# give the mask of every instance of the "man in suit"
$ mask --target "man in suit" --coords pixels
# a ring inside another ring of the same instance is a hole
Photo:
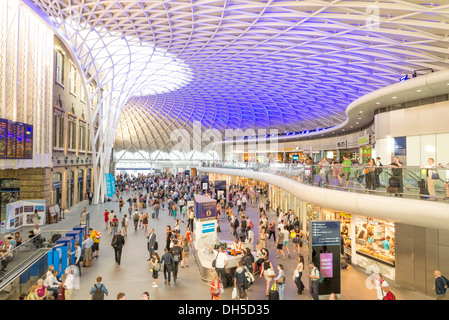
[[[125,239],[121,233],[121,230],[117,230],[117,234],[113,237],[113,241],[112,244],[115,251],[115,259],[117,264],[120,265],[122,250],[122,249],[125,244]]]
[[[89,205],[91,205],[92,204],[93,194],[91,191],[89,191],[87,196],[88,196],[89,201]]]
[[[149,235],[147,235],[148,241],[147,245],[149,253],[150,258],[147,260],[150,260],[154,251],[156,240],[156,235],[154,232],[154,228],[151,228],[150,231]]]

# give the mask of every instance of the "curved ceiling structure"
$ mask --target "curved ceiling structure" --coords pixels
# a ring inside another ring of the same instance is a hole
[[[89,59],[109,77],[107,83],[121,75],[124,80],[119,86],[114,81],[111,90],[119,93],[110,105],[115,111],[113,118],[104,122],[117,150],[158,150],[169,151],[173,144],[169,137],[174,130],[184,129],[192,134],[193,122],[199,121],[203,130],[211,128],[221,131],[228,129],[276,129],[280,132],[298,131],[336,126],[346,120],[345,108],[353,101],[370,92],[398,81],[401,76],[419,69],[443,70],[448,68],[449,4],[426,3],[420,0],[358,1],[321,0],[297,1],[251,0],[152,0],[22,0],[32,3],[59,26],[79,53],[80,62],[86,56],[77,48],[89,53]],[[163,53],[159,57],[169,57],[170,63],[152,64],[165,79],[146,73],[152,54],[146,55],[142,47]],[[106,35],[116,43],[121,38],[125,50],[109,50],[110,42],[102,40]],[[96,35],[94,42],[86,40],[85,32]],[[165,66],[169,64],[180,66],[175,72]],[[92,53],[93,42],[98,49]],[[83,62],[83,66],[91,68],[90,64]],[[132,69],[124,65],[134,64]],[[117,66],[114,59],[121,60]]]

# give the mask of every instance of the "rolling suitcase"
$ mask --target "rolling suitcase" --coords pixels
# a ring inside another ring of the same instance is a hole
[[[421,198],[426,198],[430,195],[426,184],[426,180],[422,179],[418,182],[419,191],[420,189],[419,193],[421,196]]]
[[[389,185],[387,188],[387,192],[390,193],[395,193],[395,194],[399,193],[399,189],[400,185],[399,179],[396,177],[393,176],[389,178]]]
[[[152,215],[152,219],[156,218],[155,217],[155,213],[153,211]]]
[[[274,283],[271,288],[269,292],[268,299],[269,300],[279,300],[280,296],[279,298],[279,292],[278,292],[276,283]]]

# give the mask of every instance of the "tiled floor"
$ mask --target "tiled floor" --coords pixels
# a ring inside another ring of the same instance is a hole
[[[65,219],[55,224],[43,226],[42,230],[69,230],[79,223],[79,214],[85,205],[91,213],[91,227],[101,232],[103,236],[100,245],[100,255],[98,259],[94,259],[91,267],[83,268],[80,283],[80,289],[73,292],[72,300],[84,300],[89,298],[89,291],[97,276],[101,276],[109,292],[107,299],[116,299],[117,292],[124,292],[127,299],[141,299],[141,294],[148,290],[151,300],[175,300],[179,299],[192,300],[210,300],[209,286],[200,279],[198,269],[192,253],[189,268],[180,268],[177,283],[170,286],[164,285],[163,274],[159,274],[159,288],[152,288],[153,281],[149,266],[144,229],[139,228],[136,232],[132,226],[128,231],[120,267],[115,263],[113,250],[110,244],[112,238],[110,230],[106,230],[103,215],[104,209],[113,210],[117,215],[119,211],[118,202],[109,202],[104,204],[88,206],[84,201],[82,204],[72,208],[71,212],[65,214]],[[367,288],[366,281],[369,276],[361,268],[349,266],[346,270],[342,270],[341,300],[376,300],[376,290]],[[311,298],[308,292],[307,266],[303,276],[303,281],[306,286],[306,290],[302,296],[296,296],[296,287],[292,279],[292,274],[297,262],[297,254],[293,254],[293,247],[290,247],[291,257],[284,260],[275,258],[275,247],[272,240],[268,246],[272,264],[276,267],[277,263],[283,263],[286,276],[285,300],[310,300]],[[161,213],[158,219],[150,219],[148,228],[154,228],[160,245],[159,254],[163,248],[165,230],[167,225],[174,225],[174,221],[165,208]],[[414,299],[425,300],[433,298],[389,284],[398,299],[405,300]],[[255,282],[249,292],[249,300],[265,300],[265,281],[257,276]],[[222,231],[219,235],[222,239],[232,239],[226,217],[222,217],[220,223]],[[258,222],[258,210],[250,206],[246,212],[256,226]],[[231,289],[226,289],[221,299],[231,299]],[[307,262],[307,247],[301,251]],[[186,223],[181,225],[181,233],[185,232]],[[275,218],[275,214],[271,212],[268,216],[270,220]],[[123,214],[127,213],[127,203],[123,209]],[[128,195],[123,195],[124,199],[128,199]]]

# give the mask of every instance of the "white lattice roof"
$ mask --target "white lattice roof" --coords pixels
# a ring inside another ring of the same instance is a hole
[[[183,128],[192,132],[192,121],[201,121],[203,129],[212,128],[218,129],[277,128],[281,133],[335,126],[346,119],[345,109],[351,101],[374,90],[398,81],[401,76],[419,69],[432,68],[436,71],[448,68],[449,2],[429,3],[418,0],[365,1],[311,0],[307,1],[205,0],[201,1],[173,0],[162,1],[78,0],[27,0],[35,5],[58,25],[78,51],[81,62],[87,69],[93,61],[106,76],[101,82],[110,84],[120,97],[111,102],[114,116],[107,124],[117,131],[108,133],[115,136],[115,146],[117,150],[130,149],[151,151],[171,148],[170,134],[173,130]]]

